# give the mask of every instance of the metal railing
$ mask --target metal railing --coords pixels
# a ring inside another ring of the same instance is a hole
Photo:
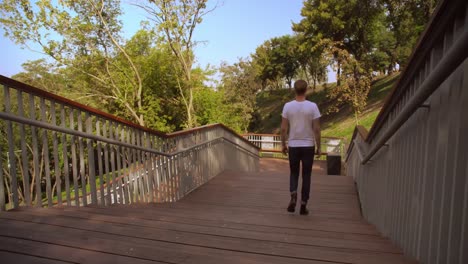
[[[453,1],[442,1],[413,54],[411,59],[369,133],[362,126],[356,129],[347,154],[347,174],[353,176],[357,184],[363,216],[403,249],[405,253],[424,263],[468,263],[468,97],[468,2],[455,0]]]
[[[270,153],[282,153],[281,136],[277,134],[260,134],[250,133],[242,135],[249,141],[254,144],[259,148],[261,152]],[[321,145],[322,155],[326,155],[329,153],[331,153],[343,156],[345,152],[345,139],[337,137],[321,137]]]
[[[194,189],[225,170],[237,170],[254,171],[258,170],[258,148],[223,125],[211,125],[170,134],[165,134],[142,127],[100,111],[18,82],[0,75],[0,83],[3,87],[0,92],[2,102],[0,115],[0,211],[21,206],[86,205],[90,204],[105,206],[116,203],[125,204],[144,202],[153,202],[176,201]]]

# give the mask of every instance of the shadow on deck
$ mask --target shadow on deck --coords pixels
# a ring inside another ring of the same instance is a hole
[[[25,209],[0,213],[0,258],[2,263],[224,263],[413,263],[361,217],[354,183],[351,178],[343,176],[324,176],[324,165],[317,161],[314,167],[309,217],[286,213],[285,208],[289,199],[288,190],[288,163],[282,160],[262,159],[260,173],[224,172],[177,203],[118,206],[106,208],[83,208]]]

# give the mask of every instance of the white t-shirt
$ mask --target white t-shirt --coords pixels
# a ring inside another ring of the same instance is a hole
[[[307,100],[303,101],[298,101],[294,100],[285,104],[284,108],[281,116],[289,120],[289,132],[288,147],[310,147],[315,145],[315,143],[312,125],[312,120],[319,118],[321,115],[318,108],[316,104]]]

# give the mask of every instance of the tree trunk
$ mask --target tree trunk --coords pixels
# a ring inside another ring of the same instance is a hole
[[[188,128],[194,128],[195,126],[195,118],[193,104],[193,89],[191,86],[189,89],[189,100],[188,115]]]
[[[387,74],[387,75],[391,75],[394,71],[394,68],[393,63],[391,63],[388,65]]]
[[[355,121],[355,125],[358,126],[359,124],[358,113],[356,109],[354,112]]]
[[[337,71],[337,86],[340,86],[341,82],[340,80],[341,76],[341,63],[339,59],[337,63],[338,64]]]

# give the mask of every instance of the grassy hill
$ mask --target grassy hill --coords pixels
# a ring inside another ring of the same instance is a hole
[[[326,113],[330,100],[327,96],[328,89],[332,89],[337,84],[327,84],[327,86],[319,86],[315,92],[309,91],[306,98],[316,103],[322,113],[322,135],[327,136],[344,137],[350,140],[355,126],[355,122],[353,113],[350,107],[344,106],[336,113]],[[279,128],[281,120],[281,112],[284,104],[294,98],[294,92],[288,89],[262,92],[257,95],[257,108],[254,117],[254,121],[251,127],[252,131],[256,133],[279,133]],[[378,114],[383,104],[385,98],[398,78],[398,74],[377,78],[373,83],[369,95],[366,109],[360,117],[359,123],[369,129],[372,125]]]

